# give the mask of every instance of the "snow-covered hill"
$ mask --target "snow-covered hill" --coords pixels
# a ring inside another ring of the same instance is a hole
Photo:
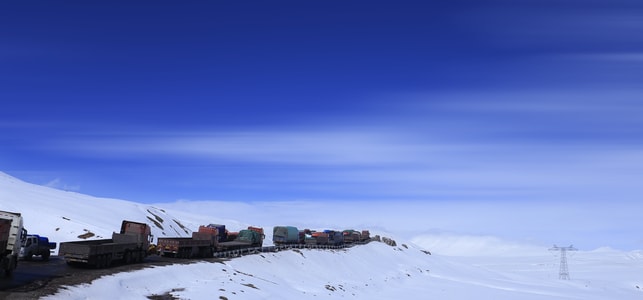
[[[422,235],[408,240],[401,239],[385,228],[378,228],[373,232],[393,235],[398,241],[398,246],[393,247],[377,242],[340,251],[295,250],[247,256],[220,263],[203,263],[158,267],[104,277],[89,284],[64,289],[50,299],[145,299],[153,295],[170,295],[183,299],[420,299],[643,299],[643,255],[641,251],[623,252],[607,248],[570,253],[569,266],[572,281],[558,280],[558,255],[549,251],[501,240],[491,236],[484,237],[441,234]],[[154,236],[185,236],[201,224],[222,223],[234,230],[250,225],[261,225],[268,229],[275,225],[316,226],[361,226],[354,220],[319,218],[308,218],[296,208],[280,214],[283,205],[251,207],[246,204],[218,202],[179,202],[166,205],[149,205],[114,199],[98,198],[26,183],[0,172],[0,209],[22,213],[29,232],[45,235],[57,242],[76,240],[82,235],[93,233],[92,238],[105,238],[118,229],[123,219],[145,222],[152,225]],[[299,223],[291,223],[299,217]]]
[[[213,223],[223,223],[233,228],[247,226],[234,221],[218,218],[214,216],[200,216],[194,213],[188,219],[181,219],[158,207],[123,200],[94,197],[73,192],[64,191],[28,183],[0,172],[0,210],[19,212],[23,215],[25,228],[31,233],[47,236],[52,241],[58,242],[78,240],[83,236],[89,239],[111,238],[112,232],[120,230],[120,222],[125,219],[151,224],[153,236],[189,236],[199,225]]]

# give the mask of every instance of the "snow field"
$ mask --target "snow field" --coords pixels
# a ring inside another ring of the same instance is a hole
[[[428,265],[432,257],[416,249],[393,248],[382,243],[373,242],[367,245],[359,246],[344,250],[297,249],[239,257],[222,263],[205,263],[160,267],[103,277],[87,285],[67,287],[55,295],[44,299],[113,299],[113,291],[119,291],[119,299],[143,299],[147,296],[169,293],[174,296],[183,299],[215,299],[222,297],[229,299],[334,299],[338,298],[367,299],[395,298],[403,296],[409,299],[416,295],[417,287],[428,283],[429,274]],[[392,255],[401,260],[385,259]],[[410,262],[414,262],[415,266],[411,267]]]
[[[113,299],[113,291],[119,291],[120,299],[144,299],[151,295],[169,294],[180,299],[528,299],[640,299],[643,295],[640,273],[643,263],[638,252],[624,254],[616,251],[607,253],[595,252],[581,253],[569,259],[572,281],[557,280],[557,258],[549,252],[538,256],[514,257],[453,257],[427,254],[414,247],[391,247],[381,243],[372,243],[343,250],[317,250],[301,249],[245,256],[220,263],[202,263],[161,267],[103,277],[88,285],[69,287],[57,294],[45,299]]]

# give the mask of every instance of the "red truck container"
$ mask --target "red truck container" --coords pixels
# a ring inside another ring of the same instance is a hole
[[[360,233],[354,230],[344,230],[343,233],[344,239],[344,243],[352,243],[359,242],[360,240]]]
[[[198,233],[202,233],[207,234],[213,236],[217,236],[219,235],[219,231],[217,227],[213,227],[205,226],[201,225],[200,227],[199,225]]]
[[[313,231],[312,236],[316,241],[316,244],[319,245],[327,245],[329,242],[329,233],[323,232],[314,232]]]
[[[239,232],[229,232],[228,230],[227,234],[227,238],[223,241],[225,242],[229,242],[233,241],[237,239],[239,235]]]

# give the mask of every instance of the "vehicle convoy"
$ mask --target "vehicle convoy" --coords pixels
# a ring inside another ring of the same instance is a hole
[[[342,246],[346,244],[361,243],[366,243],[370,241],[370,234],[368,230],[363,230],[361,234],[357,231],[353,230],[346,230],[342,231],[334,230],[330,230],[316,231],[308,229],[300,230],[293,226],[275,226],[273,229],[273,244],[278,246],[283,245],[317,245],[322,246],[326,245],[336,247]]]
[[[160,255],[181,258],[204,257],[213,257],[216,252],[257,247],[261,247],[264,239],[263,229],[259,227],[249,227],[236,233],[229,232],[225,229],[225,225],[214,224],[210,224],[206,226],[200,226],[197,232],[193,232],[191,237],[159,237],[157,241],[157,248]]]
[[[0,264],[5,273],[5,275],[10,276],[17,266],[20,248],[22,241],[26,235],[26,231],[23,227],[23,219],[20,213],[16,213],[3,211],[0,211],[0,250],[2,253]]]
[[[35,235],[27,235],[23,241],[21,247],[19,257],[25,260],[31,260],[33,256],[41,256],[42,260],[48,260],[50,256],[52,250],[56,248],[56,243],[50,242],[48,238],[43,236]]]
[[[64,242],[60,244],[58,255],[64,258],[68,264],[80,263],[100,268],[109,266],[113,263],[118,261],[126,264],[140,262],[147,256],[149,247],[152,240],[151,229],[148,224],[124,220],[122,223],[120,233],[112,233],[112,239]]]

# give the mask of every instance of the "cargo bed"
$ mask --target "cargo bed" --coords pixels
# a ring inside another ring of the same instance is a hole
[[[211,239],[198,239],[186,237],[173,237],[169,238],[158,238],[158,250],[160,255],[184,258],[199,257],[212,257],[212,253],[214,252],[214,248],[215,240]]]
[[[130,243],[117,243],[112,239],[104,239],[100,240],[65,242],[60,244],[59,255],[65,259],[69,263],[83,263],[99,267],[108,266],[113,262],[119,260],[127,263],[141,260],[140,253],[137,252],[138,243],[134,242]]]

